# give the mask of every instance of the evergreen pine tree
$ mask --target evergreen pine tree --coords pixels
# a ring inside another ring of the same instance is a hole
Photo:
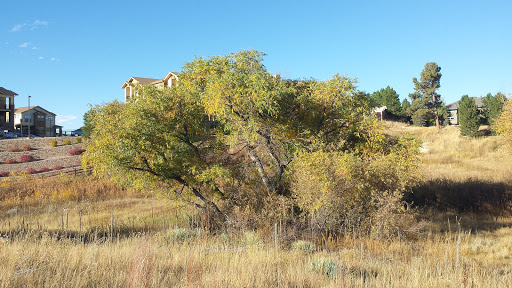
[[[480,117],[478,109],[474,99],[464,95],[459,102],[458,116],[460,128],[461,135],[466,136],[477,136],[478,131],[480,124]]]

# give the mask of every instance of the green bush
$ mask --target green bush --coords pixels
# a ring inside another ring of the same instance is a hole
[[[293,242],[291,245],[291,249],[308,253],[313,253],[316,249],[315,244],[311,242],[302,240],[300,240]]]
[[[71,141],[69,139],[65,139],[64,141],[64,145],[71,145]]]
[[[263,245],[263,241],[257,233],[252,231],[248,231],[244,232],[241,238],[241,243],[246,246],[259,246]]]
[[[173,242],[178,243],[182,243],[188,240],[197,236],[197,230],[194,230],[182,228],[174,228],[168,230],[166,236],[166,238]]]
[[[75,143],[78,144],[82,143],[82,138],[80,137],[76,137],[75,139]]]
[[[335,259],[329,258],[316,258],[318,259],[314,259],[312,263],[312,267],[313,271],[318,272],[320,273],[331,277],[337,274],[340,267],[340,264]]]
[[[51,148],[52,147],[57,147],[57,140],[54,139],[50,141]]]

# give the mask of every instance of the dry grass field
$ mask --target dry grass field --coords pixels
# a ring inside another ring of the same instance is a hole
[[[512,147],[506,145],[504,140],[499,136],[491,136],[476,138],[460,136],[459,128],[456,126],[451,126],[443,127],[440,131],[435,127],[418,127],[396,122],[384,122],[386,132],[393,135],[400,134],[410,134],[422,140],[423,144],[421,156],[421,171],[425,180],[434,179],[448,179],[457,181],[461,181],[469,179],[476,179],[488,181],[510,181],[512,178]]]
[[[512,218],[505,215],[492,217],[485,213],[461,212],[455,209],[436,210],[420,209],[418,227],[422,227],[411,237],[383,240],[361,237],[354,231],[335,239],[311,231],[299,234],[282,222],[263,231],[247,231],[228,226],[212,235],[200,229],[202,220],[192,211],[164,198],[158,198],[118,186],[110,181],[84,176],[61,176],[48,178],[10,177],[0,179],[0,287],[512,287]],[[410,127],[402,124],[385,122],[387,134],[409,133],[421,139],[425,148],[421,154],[421,170],[424,183],[449,183],[470,189],[476,185],[504,185],[510,187],[512,163],[510,148],[504,145],[499,137],[469,138],[459,137],[457,127],[447,127],[443,129]]]

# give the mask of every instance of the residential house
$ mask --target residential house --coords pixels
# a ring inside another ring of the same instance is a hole
[[[446,106],[448,114],[448,120],[450,125],[459,125],[458,119],[458,115],[459,101],[457,101]],[[474,99],[476,104],[479,109],[482,109],[484,105],[483,104],[483,97],[469,97],[473,99]]]
[[[14,99],[18,94],[12,91],[6,89],[0,86],[0,128],[1,132],[8,131],[13,131],[14,129]]]
[[[178,72],[169,72],[164,78],[160,79],[147,78],[137,77],[131,77],[128,81],[124,82],[121,88],[125,90],[125,103],[136,94],[136,86],[139,85],[145,86],[150,85],[160,88],[171,87],[177,83],[178,79]]]
[[[62,126],[56,125],[55,120],[56,114],[53,113],[39,106],[24,107],[18,108],[14,110],[14,125],[17,131],[23,134],[27,134],[30,126],[30,134],[42,137],[53,137],[62,135]]]

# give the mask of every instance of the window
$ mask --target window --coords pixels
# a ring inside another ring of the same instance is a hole
[[[53,117],[51,116],[47,116],[47,120],[49,121],[52,121],[53,119]]]
[[[24,116],[24,122],[29,122],[30,120],[30,115],[26,114]]]
[[[40,121],[44,121],[44,115],[37,115],[37,120]]]

